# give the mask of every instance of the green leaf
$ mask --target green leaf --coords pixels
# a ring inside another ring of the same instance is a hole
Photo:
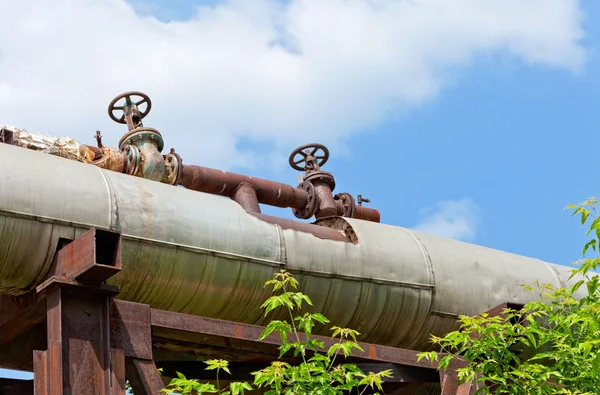
[[[600,373],[600,352],[598,352],[592,363],[592,374],[596,376],[598,376]]]
[[[596,246],[597,240],[595,239],[593,239],[586,243],[583,249],[583,255],[585,256],[586,253],[590,246],[593,250],[596,251]]]

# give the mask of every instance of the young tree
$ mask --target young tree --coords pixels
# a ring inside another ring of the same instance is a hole
[[[221,388],[218,375],[223,371],[229,375],[228,362],[224,360],[206,360],[207,370],[216,370],[216,383],[202,383],[194,379],[188,379],[179,372],[178,378],[174,378],[163,392],[168,393],[188,394],[194,391],[198,394],[213,393],[228,395],[244,394],[246,390],[259,389],[266,390],[265,394],[285,394],[289,395],[306,394],[332,395],[337,394],[363,394],[368,388],[381,390],[384,377],[392,377],[390,370],[366,374],[353,364],[340,363],[339,359],[349,357],[354,349],[362,350],[356,339],[359,334],[356,330],[331,326],[332,336],[338,341],[326,350],[323,342],[311,336],[315,326],[330,323],[326,317],[318,313],[294,314],[301,310],[304,304],[312,305],[310,298],[297,290],[298,282],[289,272],[282,270],[264,285],[273,287],[273,295],[265,301],[261,307],[265,312],[265,316],[275,309],[286,309],[290,320],[272,320],[259,337],[260,341],[275,331],[281,337],[280,358],[289,352],[300,359],[300,363],[293,365],[279,360],[271,362],[270,366],[253,373],[254,379],[252,384],[245,382],[233,382],[228,386]]]
[[[486,314],[473,317],[464,316],[460,317],[461,328],[442,337],[433,336],[431,340],[446,355],[440,356],[435,352],[420,353],[419,357],[437,361],[439,369],[446,369],[452,359],[461,359],[465,365],[457,370],[460,383],[471,382],[481,387],[476,393],[515,394],[600,394],[600,281],[596,273],[600,260],[598,256],[586,258],[586,254],[600,247],[600,218],[596,209],[599,202],[593,198],[578,205],[566,206],[576,215],[580,216],[581,224],[589,226],[585,236],[592,236],[583,249],[583,259],[576,262],[570,278],[576,282],[566,289],[538,283],[523,286],[534,294],[536,300],[528,303],[520,310],[506,309],[502,315],[492,317]],[[586,296],[580,298],[576,296],[578,290],[585,290]]]

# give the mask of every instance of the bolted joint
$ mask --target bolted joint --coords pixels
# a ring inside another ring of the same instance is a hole
[[[179,179],[182,167],[182,159],[175,151],[172,147],[168,155],[164,155],[165,167],[165,173],[161,182],[171,185],[176,185]]]
[[[309,182],[302,182],[298,185],[297,189],[305,191],[307,196],[304,205],[300,208],[293,208],[292,211],[295,216],[300,219],[308,219],[312,217],[317,211],[319,207],[319,198],[315,188],[313,184]]]
[[[336,203],[338,211],[338,215],[340,216],[352,218],[354,215],[356,205],[354,199],[352,195],[348,193],[339,193],[334,196],[334,200]]]
[[[128,165],[128,174],[156,181],[162,181],[167,170],[164,156],[160,153],[164,147],[164,143],[161,134],[155,129],[146,127],[142,127],[131,130],[122,137],[119,143],[119,147],[128,155],[128,150],[133,151],[137,150],[139,153],[139,167],[134,167],[138,160],[137,157],[131,171]],[[129,148],[126,147],[135,147],[135,149]]]

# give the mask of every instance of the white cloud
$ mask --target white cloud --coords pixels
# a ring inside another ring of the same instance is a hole
[[[459,200],[440,201],[433,206],[424,209],[420,211],[420,220],[413,229],[443,237],[466,241],[473,241],[476,237],[480,219],[480,208],[468,198],[463,198]]]
[[[262,163],[255,148],[241,152],[235,145],[242,139],[267,142],[270,150],[284,147],[285,152],[297,144],[316,141],[337,145],[351,134],[376,125],[387,117],[434,98],[448,80],[449,70],[468,65],[476,54],[507,53],[528,64],[542,64],[577,72],[585,64],[586,52],[582,45],[581,14],[577,0],[292,0],[285,4],[267,0],[233,0],[210,7],[201,7],[190,21],[164,23],[151,16],[137,14],[125,0],[0,0],[3,33],[0,37],[0,122],[56,135],[68,135],[92,144],[94,131],[101,128],[106,143],[116,144],[125,127],[110,122],[105,112],[110,99],[126,90],[142,90],[153,98],[153,110],[144,123],[160,130],[166,138],[166,147],[176,147],[186,162],[222,166],[268,164],[272,154],[267,152]]]

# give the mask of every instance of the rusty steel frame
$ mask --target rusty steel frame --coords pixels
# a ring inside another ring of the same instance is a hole
[[[282,340],[274,333],[259,342],[258,338],[265,327],[156,309],[144,304],[112,299],[119,293],[118,287],[106,285],[105,281],[121,270],[121,233],[93,228],[76,239],[64,242],[58,251],[46,280],[30,293],[18,297],[0,296],[0,344],[5,344],[38,325],[45,324],[46,350],[32,350],[31,359],[34,381],[30,383],[0,379],[0,390],[18,388],[22,394],[48,395],[75,394],[84,395],[125,395],[125,380],[129,381],[136,395],[159,394],[164,385],[155,364],[153,351],[159,343],[182,344],[182,336],[201,346],[210,344],[198,343],[198,339],[221,339],[228,349],[233,342],[243,343],[255,350],[270,350],[262,355],[271,360]],[[446,371],[436,372],[436,365],[425,360],[417,361],[418,351],[359,342],[363,350],[353,353],[352,360],[361,363],[389,364],[399,376],[393,381],[399,386],[393,393],[409,393],[421,383],[439,382],[442,394],[469,394],[473,391],[469,384],[457,385],[456,370],[461,364],[453,362]],[[314,335],[328,347],[335,343],[335,339]],[[431,381],[432,374],[440,379]]]

